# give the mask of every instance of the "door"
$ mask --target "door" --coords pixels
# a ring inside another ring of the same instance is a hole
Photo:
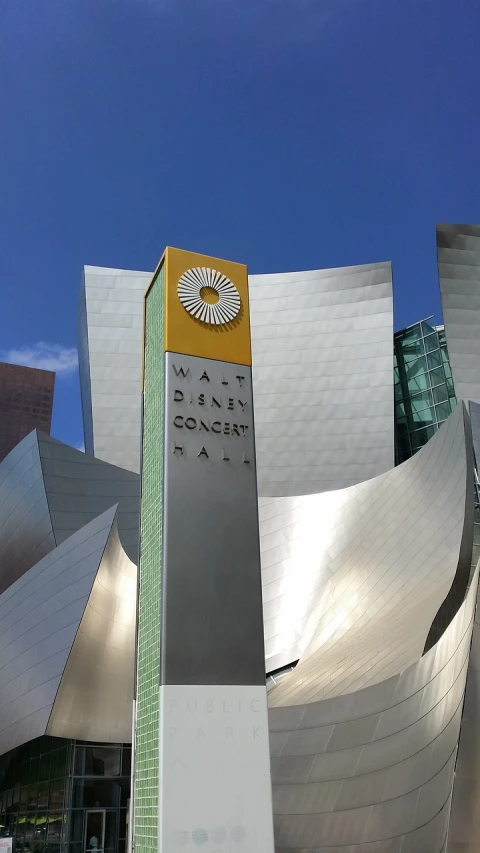
[[[85,817],[85,825],[84,848],[85,853],[103,853],[105,834],[105,810],[94,809],[96,810],[86,810]]]

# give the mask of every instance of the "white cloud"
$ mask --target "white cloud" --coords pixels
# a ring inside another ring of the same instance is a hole
[[[76,370],[78,363],[78,356],[76,348],[70,348],[57,344],[43,342],[39,342],[29,346],[14,348],[0,354],[0,360],[14,364],[52,371],[56,372],[59,377],[64,377],[69,375]]]

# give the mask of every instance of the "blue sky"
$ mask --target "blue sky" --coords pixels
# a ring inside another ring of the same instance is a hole
[[[0,357],[15,357],[30,364],[60,366],[52,434],[74,445],[82,441],[78,384],[75,369],[76,307],[82,264],[152,270],[166,243],[248,263],[251,273],[315,268],[392,260],[394,267],[396,328],[439,310],[434,231],[436,221],[480,222],[480,114],[478,101],[480,9],[478,0],[43,0],[2,0],[0,34],[0,185],[1,189],[0,316]]]

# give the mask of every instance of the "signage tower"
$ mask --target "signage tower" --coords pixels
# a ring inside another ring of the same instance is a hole
[[[167,247],[145,296],[144,390],[141,531],[136,693],[133,840],[136,853],[188,851],[274,853],[264,654],[253,414],[247,267],[242,265]]]

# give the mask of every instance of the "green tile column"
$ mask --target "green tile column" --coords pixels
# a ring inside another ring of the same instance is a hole
[[[136,853],[149,853],[158,849],[158,751],[159,707],[160,631],[163,524],[162,520],[163,468],[163,441],[159,439],[164,418],[164,264],[158,272],[146,298],[145,335],[145,380],[143,421],[141,527],[139,573],[136,706],[136,726],[134,768],[134,813],[133,842]]]

